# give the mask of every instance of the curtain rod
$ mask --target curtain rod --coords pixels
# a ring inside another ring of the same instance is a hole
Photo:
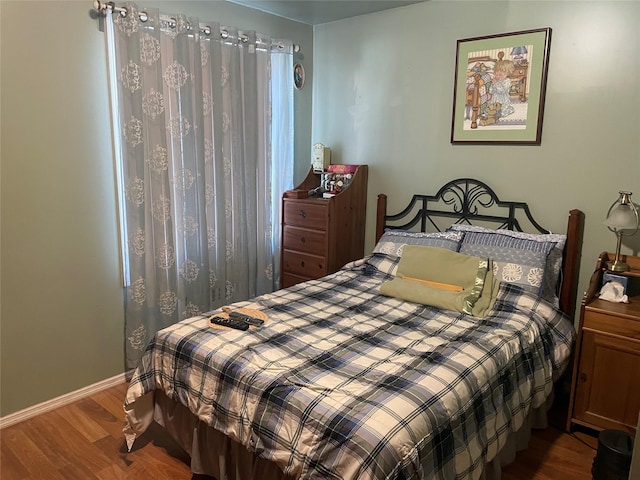
[[[126,17],[128,14],[128,10],[126,7],[116,6],[114,2],[110,1],[104,2],[100,0],[94,0],[93,5],[95,10],[102,16],[106,15],[107,11],[118,12],[122,17]],[[200,31],[208,37],[211,33],[211,27],[207,25],[201,28]],[[145,10],[138,13],[140,21],[146,22],[148,18]],[[229,36],[229,32],[225,29],[221,28],[220,32],[223,39],[227,39]],[[176,20],[173,18],[167,18],[170,27],[173,28],[176,26]],[[301,47],[297,44],[293,44],[293,51],[297,53],[301,51]],[[245,44],[248,40],[248,36],[243,34],[238,37]]]

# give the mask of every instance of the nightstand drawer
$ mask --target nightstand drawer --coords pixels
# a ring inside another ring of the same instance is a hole
[[[326,259],[325,257],[284,250],[282,260],[283,272],[292,274],[308,278],[319,278],[324,276],[327,274],[326,267]]]
[[[604,314],[599,312],[590,311],[585,308],[584,317],[584,321],[583,328],[595,331],[617,335],[623,337],[640,341],[640,322],[635,320],[630,319],[617,316]]]
[[[318,203],[314,204],[310,202],[292,201],[284,201],[283,218],[284,224],[313,229],[321,230],[325,231],[327,227],[327,216],[328,209],[326,204],[322,203]]]
[[[301,252],[324,256],[326,249],[326,232],[289,226],[285,226],[283,229],[283,247],[287,250],[296,250]]]

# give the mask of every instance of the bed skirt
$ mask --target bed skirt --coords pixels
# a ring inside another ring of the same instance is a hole
[[[163,427],[189,455],[191,459],[190,469],[195,474],[205,474],[219,479],[232,480],[294,480],[294,477],[285,475],[277,465],[250,452],[242,445],[230,439],[218,431],[208,426],[192,414],[186,407],[170,399],[161,392],[155,391],[153,417],[154,421]],[[544,406],[534,410],[528,417],[524,425],[507,439],[506,444],[497,457],[486,464],[481,480],[499,480],[501,476],[501,468],[514,461],[516,452],[527,448],[532,428],[547,428],[547,412],[553,401],[552,393]]]

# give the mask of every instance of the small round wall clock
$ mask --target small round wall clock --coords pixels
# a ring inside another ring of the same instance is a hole
[[[293,72],[294,80],[294,84],[295,88],[299,90],[303,88],[305,81],[305,73],[303,65],[297,62],[294,66]]]

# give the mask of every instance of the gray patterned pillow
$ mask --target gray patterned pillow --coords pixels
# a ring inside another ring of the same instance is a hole
[[[537,294],[554,305],[559,306],[557,293],[562,262],[562,254],[566,240],[566,235],[552,234],[532,234],[507,230],[493,230],[478,226],[460,225],[452,225],[447,231],[465,232],[460,248],[460,252],[478,256],[487,256],[494,259],[494,273],[501,281],[517,284]]]
[[[374,248],[373,253],[381,253],[401,257],[404,245],[434,246],[448,249],[457,252],[464,234],[460,232],[445,232],[425,233],[400,230],[389,230],[384,232],[382,236]]]
[[[374,248],[372,257],[367,262],[385,274],[395,275],[398,263],[405,245],[410,245],[433,246],[447,249],[453,251],[458,251],[459,246],[464,234],[461,232],[441,232],[429,233],[413,232],[401,230],[389,230],[384,232],[382,236]]]

